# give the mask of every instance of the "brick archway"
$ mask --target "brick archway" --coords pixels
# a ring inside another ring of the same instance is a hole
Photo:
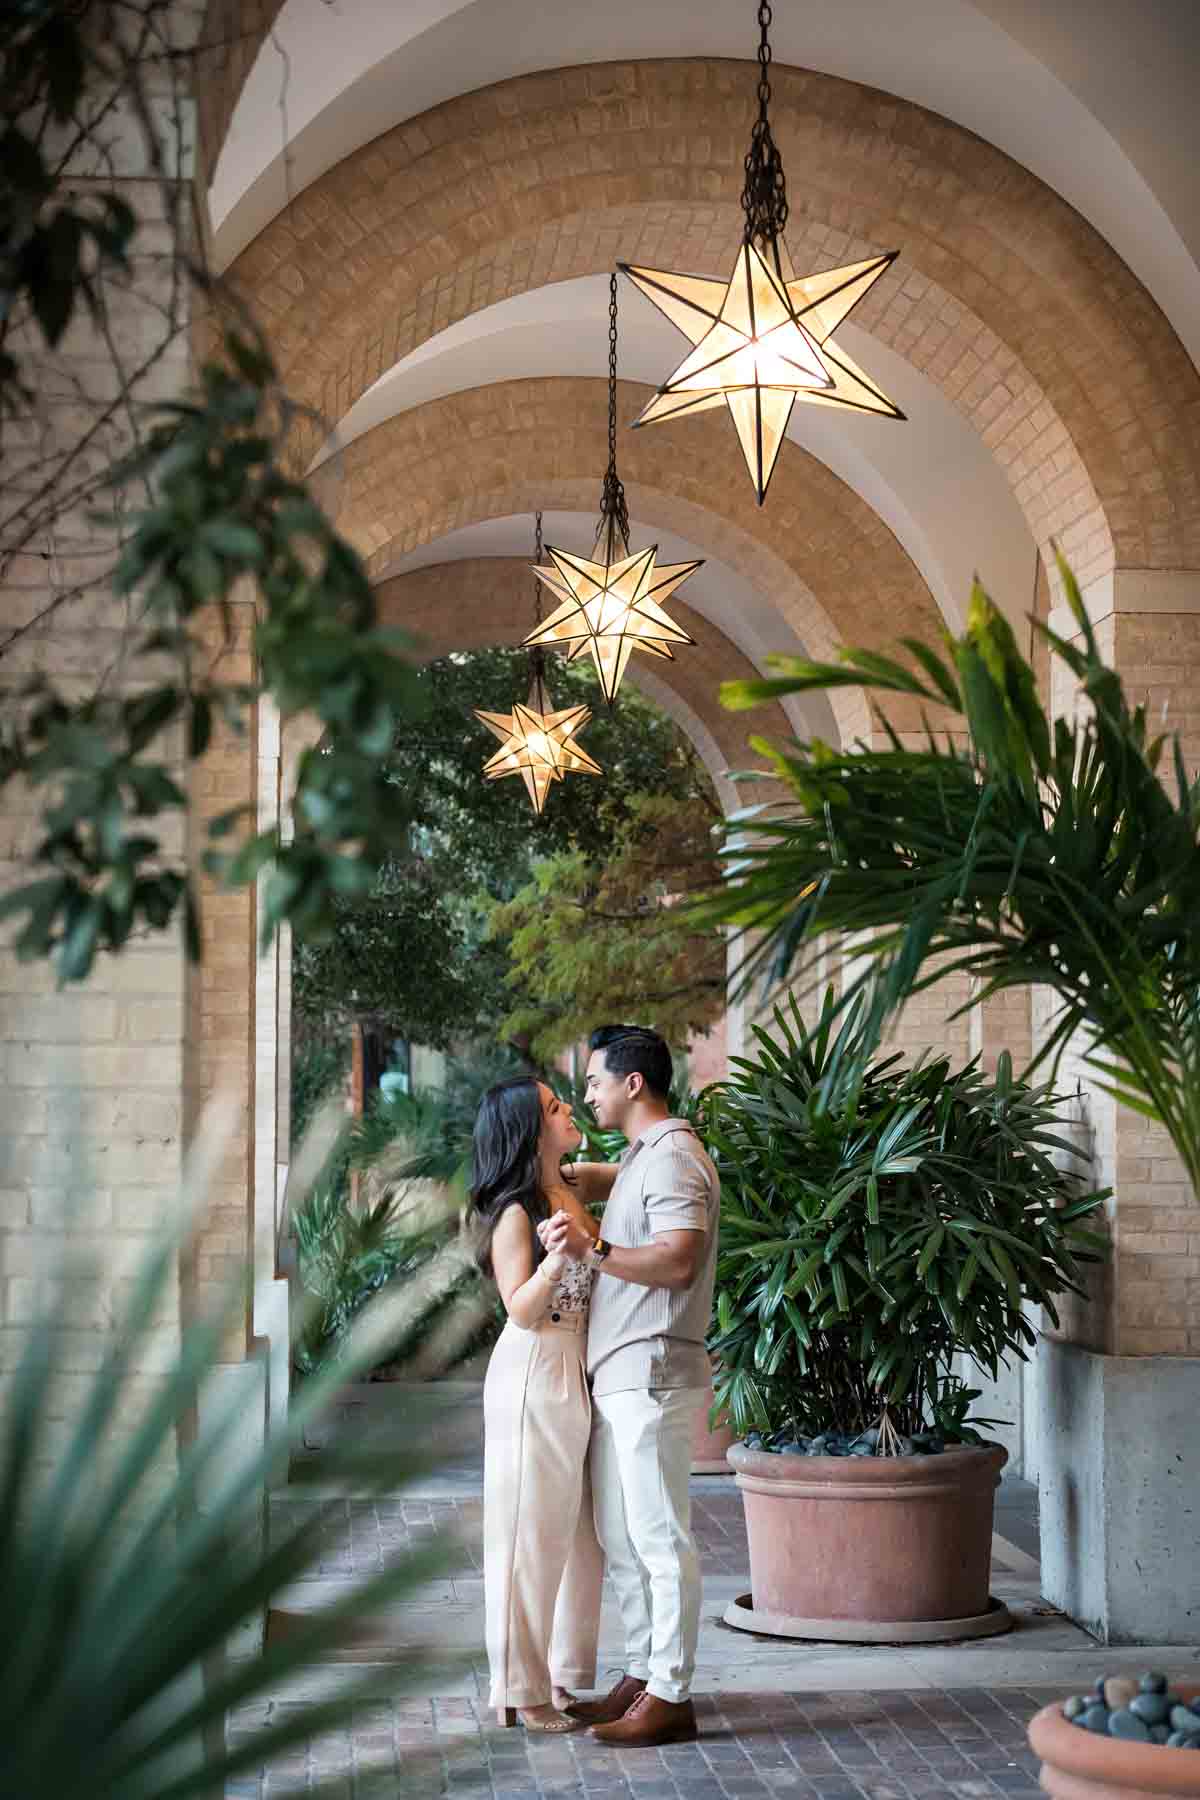
[[[520,558],[471,558],[425,566],[381,583],[376,591],[382,623],[402,626],[419,638],[421,651],[431,659],[454,650],[472,650],[493,644],[518,644],[531,624],[533,583],[527,560]],[[723,679],[752,677],[759,671],[717,627],[676,598],[671,604],[671,615],[697,640],[695,646],[681,649],[672,663],[635,655],[628,674],[649,696],[670,711],[698,749],[710,775],[717,779],[726,771],[762,763],[745,745],[750,730],[779,739],[791,736],[791,725],[779,704],[756,711],[751,722],[720,707],[717,688]]]
[[[795,445],[786,444],[774,475],[770,512],[758,509],[740,468],[734,465],[723,418],[713,415],[622,437],[621,465],[632,512],[644,527],[673,530],[720,558],[765,594],[814,657],[831,656],[842,641],[890,645],[900,629],[927,637],[939,629],[939,611],[917,569],[885,525],[842,481]],[[367,555],[372,572],[382,577],[396,558],[477,520],[544,508],[593,511],[598,501],[598,474],[606,462],[605,384],[598,379],[561,377],[499,383],[417,407],[375,428],[348,446],[327,489],[342,526]],[[844,742],[868,728],[862,694],[843,689],[830,697]],[[622,382],[617,393],[620,419],[634,417],[649,390]]]
[[[1118,566],[1200,568],[1200,377],[1153,300],[1092,226],[1029,172],[961,127],[907,102],[834,77],[782,66],[773,72],[775,124],[791,168],[805,180],[788,238],[799,265],[823,268],[882,247],[899,247],[900,259],[855,317],[937,383],[975,426],[1006,472],[1039,545],[1056,535],[1086,583]],[[444,327],[493,302],[557,279],[609,269],[617,255],[687,268],[722,268],[739,229],[736,201],[752,100],[742,63],[700,59],[592,66],[520,77],[448,102],[376,139],[315,182],[239,259],[233,274],[262,315],[296,391],[335,421],[383,371]]]

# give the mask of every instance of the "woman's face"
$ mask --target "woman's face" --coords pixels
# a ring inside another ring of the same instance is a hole
[[[574,1121],[570,1107],[563,1103],[545,1083],[538,1083],[542,1117],[540,1148],[542,1153],[556,1162],[576,1150],[582,1141],[582,1133]]]

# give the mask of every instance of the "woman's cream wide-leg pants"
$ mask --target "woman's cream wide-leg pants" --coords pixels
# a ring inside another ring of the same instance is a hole
[[[491,1677],[490,1704],[494,1709],[549,1704],[554,1684],[573,1690],[595,1688],[603,1561],[595,1533],[588,1467],[591,1412],[586,1375],[587,1314],[562,1312],[557,1323],[548,1318],[532,1331],[507,1323],[491,1356],[484,1387],[484,1559],[486,1638]]]

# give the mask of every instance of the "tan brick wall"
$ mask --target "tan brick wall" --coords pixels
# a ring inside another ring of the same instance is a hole
[[[12,946],[21,921],[9,919],[0,930],[0,1368],[11,1370],[23,1347],[28,1323],[50,1300],[45,1278],[69,1249],[89,1259],[93,1272],[68,1287],[67,1323],[56,1347],[57,1376],[44,1452],[55,1454],[128,1293],[133,1268],[179,1190],[183,1139],[184,958],[179,933],[135,937],[120,956],[101,955],[88,982],[60,990],[46,961],[19,962]],[[0,557],[0,706],[8,707],[31,673],[46,673],[68,699],[82,699],[103,682],[117,694],[151,678],[149,665],[126,666],[130,610],[114,599],[103,581],[115,544],[89,503],[57,505],[55,517],[17,552]],[[72,462],[56,487],[57,499],[129,447],[125,413],[112,407],[118,387],[105,345],[84,316],[75,319],[52,357],[38,337],[10,336],[9,347],[38,357],[38,416],[34,433],[6,419],[0,427],[4,472],[5,551],[21,541],[18,513],[39,506],[37,456]],[[47,872],[30,864],[53,793],[8,783],[0,791],[0,888],[5,894]],[[134,290],[111,315],[112,339],[125,357],[145,354],[162,341],[165,274],[152,256],[135,263]],[[141,1354],[137,1377],[150,1384],[166,1365],[178,1340],[179,1294],[174,1282]],[[135,390],[139,404],[176,394],[188,377],[188,345],[177,340]],[[155,185],[130,179],[116,184],[147,222],[150,238],[161,234],[162,207]],[[168,857],[183,854],[184,820],[170,818],[154,829]],[[125,165],[135,167],[136,145],[124,144]]]
[[[1025,1071],[1032,1056],[1032,1032],[1031,997],[1028,989],[1016,988],[1000,992],[973,1008],[970,1017],[970,1055],[980,1054],[982,1069],[994,1076],[1001,1052],[1008,1050],[1014,1071],[1018,1076]]]
[[[196,1119],[202,1091],[226,1068],[246,1092],[246,1003],[252,960],[244,897],[231,904],[215,901],[206,922],[208,958],[202,972],[188,969],[180,930],[139,935],[116,957],[102,956],[88,982],[57,992],[51,969],[43,962],[19,963],[10,948],[15,926],[6,920],[0,946],[0,1049],[5,1077],[0,1113],[0,1358],[11,1365],[33,1307],[39,1257],[54,1257],[68,1240],[103,1254],[102,1277],[78,1297],[60,1354],[62,1407],[70,1410],[73,1377],[97,1367],[135,1260],[180,1193],[183,1148]],[[68,697],[84,697],[101,681],[118,694],[164,674],[145,659],[129,665],[125,655],[141,632],[130,603],[116,601],[104,582],[114,546],[86,504],[58,511],[53,527],[0,565],[0,705],[36,669],[52,674]],[[110,345],[136,361],[163,346],[170,273],[163,196],[156,181],[104,180],[119,187],[144,223],[132,286],[111,292],[108,343],[95,331],[82,307],[53,357],[36,338],[39,401],[36,443],[22,426],[2,425],[7,533],[11,534],[12,508],[37,481],[30,454],[66,449],[93,434],[57,490],[104,469],[129,444],[126,408],[117,405]],[[227,1250],[244,1259],[247,1243],[246,1133],[243,1126],[228,1161],[194,1264],[206,1283],[224,1269]],[[32,877],[28,860],[49,795],[24,792],[10,784],[0,791],[0,884],[5,892]],[[253,739],[223,744],[195,778],[199,805],[253,797]],[[133,391],[135,407],[178,395],[191,378],[191,347],[182,329]],[[176,1283],[144,1357],[147,1377],[161,1369],[179,1334],[180,1290]],[[169,817],[153,829],[173,860],[188,852],[187,821]],[[137,168],[143,149],[127,118],[115,152],[117,168]],[[249,671],[244,640],[225,670]],[[185,31],[189,8],[171,8],[171,30]],[[229,1354],[244,1355],[244,1326]]]
[[[17,962],[8,926],[0,956],[0,1033],[5,1079],[0,1118],[0,1324],[21,1324],[27,1315],[37,1255],[60,1244],[78,1203],[83,1234],[115,1262],[106,1285],[79,1319],[80,1332],[108,1324],[127,1263],[179,1193],[183,1146],[205,1099],[220,1086],[233,1088],[238,1099],[233,1136],[197,1246],[196,1273],[204,1287],[244,1266],[249,1246],[248,1111],[250,991],[253,962],[253,896],[205,895],[203,967],[189,968],[176,931],[131,944],[117,957],[102,957],[87,984],[58,991],[49,965]],[[198,817],[253,797],[252,741],[232,739],[219,745],[194,777]],[[0,871],[4,891],[30,877],[21,856],[36,836],[42,797],[6,789],[0,827],[5,855]],[[34,648],[49,635],[60,653],[95,654],[96,628],[70,633],[66,609],[26,641]],[[164,847],[183,850],[183,820],[163,833]],[[0,619],[27,611],[29,590],[7,590],[16,603]],[[65,1354],[90,1368],[92,1352],[72,1347]]]
[[[966,130],[905,101],[827,75],[774,65],[773,124],[789,167],[804,169],[805,208],[792,219],[788,240],[797,268],[826,268],[896,245],[902,256],[858,310],[855,320],[930,376],[973,423],[1005,472],[1039,545],[1056,537],[1085,581],[1113,567],[1200,567],[1200,379],[1162,314],[1107,243],[1073,209],[1025,169]],[[601,65],[527,75],[454,99],[378,137],[309,186],[238,259],[234,273],[265,320],[297,390],[333,422],[388,368],[435,333],[482,307],[545,283],[607,270],[617,258],[706,272],[723,270],[741,233],[737,205],[754,101],[746,63],[691,58]]]
[[[884,1048],[900,1050],[910,1061],[925,1052],[948,1057],[953,1068],[958,1069],[971,1059],[969,1015],[952,1016],[963,1006],[969,995],[969,984],[966,977],[956,974],[945,978],[932,987],[913,996],[901,1011],[884,1038]]]
[[[1119,1110],[1116,1119],[1116,1214],[1115,1347],[1120,1354],[1200,1354],[1200,1195],[1192,1193],[1179,1160],[1162,1130],[1127,1110]],[[1190,777],[1200,774],[1200,580],[1196,578],[1196,610],[1189,613],[1117,613],[1114,626],[1114,652],[1131,701],[1146,703],[1152,727],[1179,732]]]

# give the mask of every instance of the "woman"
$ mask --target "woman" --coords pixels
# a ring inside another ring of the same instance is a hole
[[[616,1167],[582,1164],[564,1173],[562,1160],[579,1147],[581,1134],[567,1108],[543,1082],[521,1076],[497,1084],[483,1098],[475,1124],[472,1198],[485,1234],[480,1263],[494,1275],[509,1318],[491,1357],[485,1383],[484,1562],[487,1645],[491,1676],[490,1702],[504,1725],[524,1724],[527,1730],[562,1732],[577,1728],[559,1709],[571,1703],[573,1687],[594,1687],[603,1563],[594,1532],[587,1466],[591,1411],[586,1378],[586,1335],[592,1271],[563,1252],[547,1255],[537,1237],[536,1224],[560,1209],[569,1211],[596,1236],[584,1202],[606,1198]]]

